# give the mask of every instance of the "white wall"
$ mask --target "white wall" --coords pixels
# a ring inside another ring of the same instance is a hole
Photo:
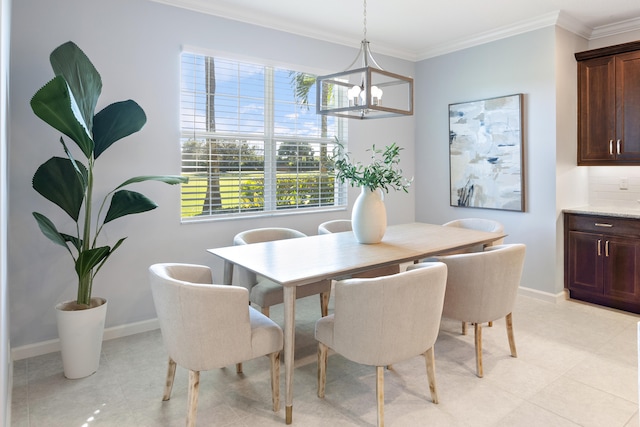
[[[10,425],[11,409],[12,364],[10,354],[8,289],[7,280],[7,254],[8,188],[7,155],[8,127],[8,95],[10,22],[11,0],[0,0],[0,132],[0,425]]]
[[[556,28],[556,47],[555,51],[556,73],[556,190],[555,198],[556,250],[555,276],[556,293],[564,287],[564,226],[562,209],[584,205],[588,204],[588,168],[577,166],[577,66],[574,53],[586,49],[587,41],[581,37],[560,28]]]
[[[53,155],[60,155],[59,134],[34,116],[29,107],[30,98],[52,75],[48,60],[49,53],[60,44],[72,39],[84,50],[102,75],[104,91],[98,106],[128,98],[136,100],[147,112],[148,122],[143,131],[117,143],[99,159],[98,179],[112,186],[131,176],[142,174],[175,174],[180,172],[178,119],[179,55],[182,45],[191,45],[253,57],[268,58],[274,63],[301,65],[311,70],[333,72],[346,68],[356,55],[360,40],[354,40],[353,48],[336,45],[179,9],[143,0],[22,0],[13,4],[11,82],[11,113],[9,227],[9,274],[11,309],[11,344],[18,347],[57,338],[53,308],[56,302],[75,298],[75,279],[68,255],[41,235],[31,215],[34,210],[62,219],[62,215],[30,187],[31,177],[37,166]],[[167,261],[203,263],[214,267],[217,280],[221,278],[221,264],[204,249],[231,244],[233,235],[244,229],[263,226],[289,226],[311,234],[323,220],[349,217],[349,212],[289,216],[181,225],[179,218],[179,189],[154,182],[137,187],[160,205],[156,210],[115,223],[106,231],[111,242],[122,236],[129,237],[96,279],[94,294],[108,298],[107,328],[152,319],[155,314],[147,280],[147,268],[151,263]],[[380,145],[395,141],[404,148],[402,166],[408,175],[414,175],[414,117],[366,122],[350,122],[349,136],[350,150],[364,161],[364,150],[373,143]],[[415,191],[409,194],[393,193],[387,199],[389,223],[414,221]],[[404,74],[414,75],[414,63],[377,56],[382,67]]]
[[[470,217],[492,218],[503,223],[508,234],[505,243],[522,242],[528,246],[522,286],[552,295],[561,291],[556,282],[556,179],[555,175],[556,145],[555,28],[549,27],[543,29],[419,62],[416,73],[416,154],[417,158],[416,191],[416,219],[420,221],[442,223],[455,218]],[[449,195],[448,104],[507,95],[523,92],[526,212],[520,212],[454,207],[450,206]]]

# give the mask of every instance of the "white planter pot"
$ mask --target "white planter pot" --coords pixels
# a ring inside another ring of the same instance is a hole
[[[61,303],[56,306],[56,316],[65,378],[74,379],[86,377],[96,372],[99,365],[107,307],[106,298],[91,298],[91,308],[82,310],[76,309],[76,301],[69,301]]]
[[[352,213],[352,226],[355,237],[358,242],[366,244],[370,244],[379,243],[382,239],[386,230],[387,222],[386,210],[383,199],[383,193],[381,189],[377,189],[372,191],[366,187],[361,187],[361,193],[355,201]]]

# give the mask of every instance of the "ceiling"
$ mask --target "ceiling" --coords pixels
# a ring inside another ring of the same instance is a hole
[[[558,25],[590,40],[640,28],[640,0],[634,0],[442,0],[367,0],[366,15],[367,38],[370,42],[372,51],[410,60],[419,60],[551,25]],[[159,2],[302,35],[356,47],[363,38],[364,28],[364,0],[154,0]]]

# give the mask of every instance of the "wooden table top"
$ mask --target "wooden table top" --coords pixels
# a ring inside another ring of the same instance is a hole
[[[248,269],[284,286],[296,286],[330,278],[337,279],[372,268],[412,261],[479,244],[485,244],[504,237],[505,233],[497,233],[422,223],[405,224],[389,226],[381,243],[375,244],[362,244],[357,242],[352,232],[335,233],[244,245],[208,249],[209,252],[231,263]]]

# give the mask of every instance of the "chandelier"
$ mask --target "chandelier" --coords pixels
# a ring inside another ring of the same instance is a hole
[[[378,64],[373,57],[366,36],[366,0],[364,0],[364,25],[363,38],[358,55],[349,67],[345,71],[317,77],[316,82],[316,113],[323,115],[329,115],[349,118],[368,119],[413,115],[413,79],[384,70]]]

